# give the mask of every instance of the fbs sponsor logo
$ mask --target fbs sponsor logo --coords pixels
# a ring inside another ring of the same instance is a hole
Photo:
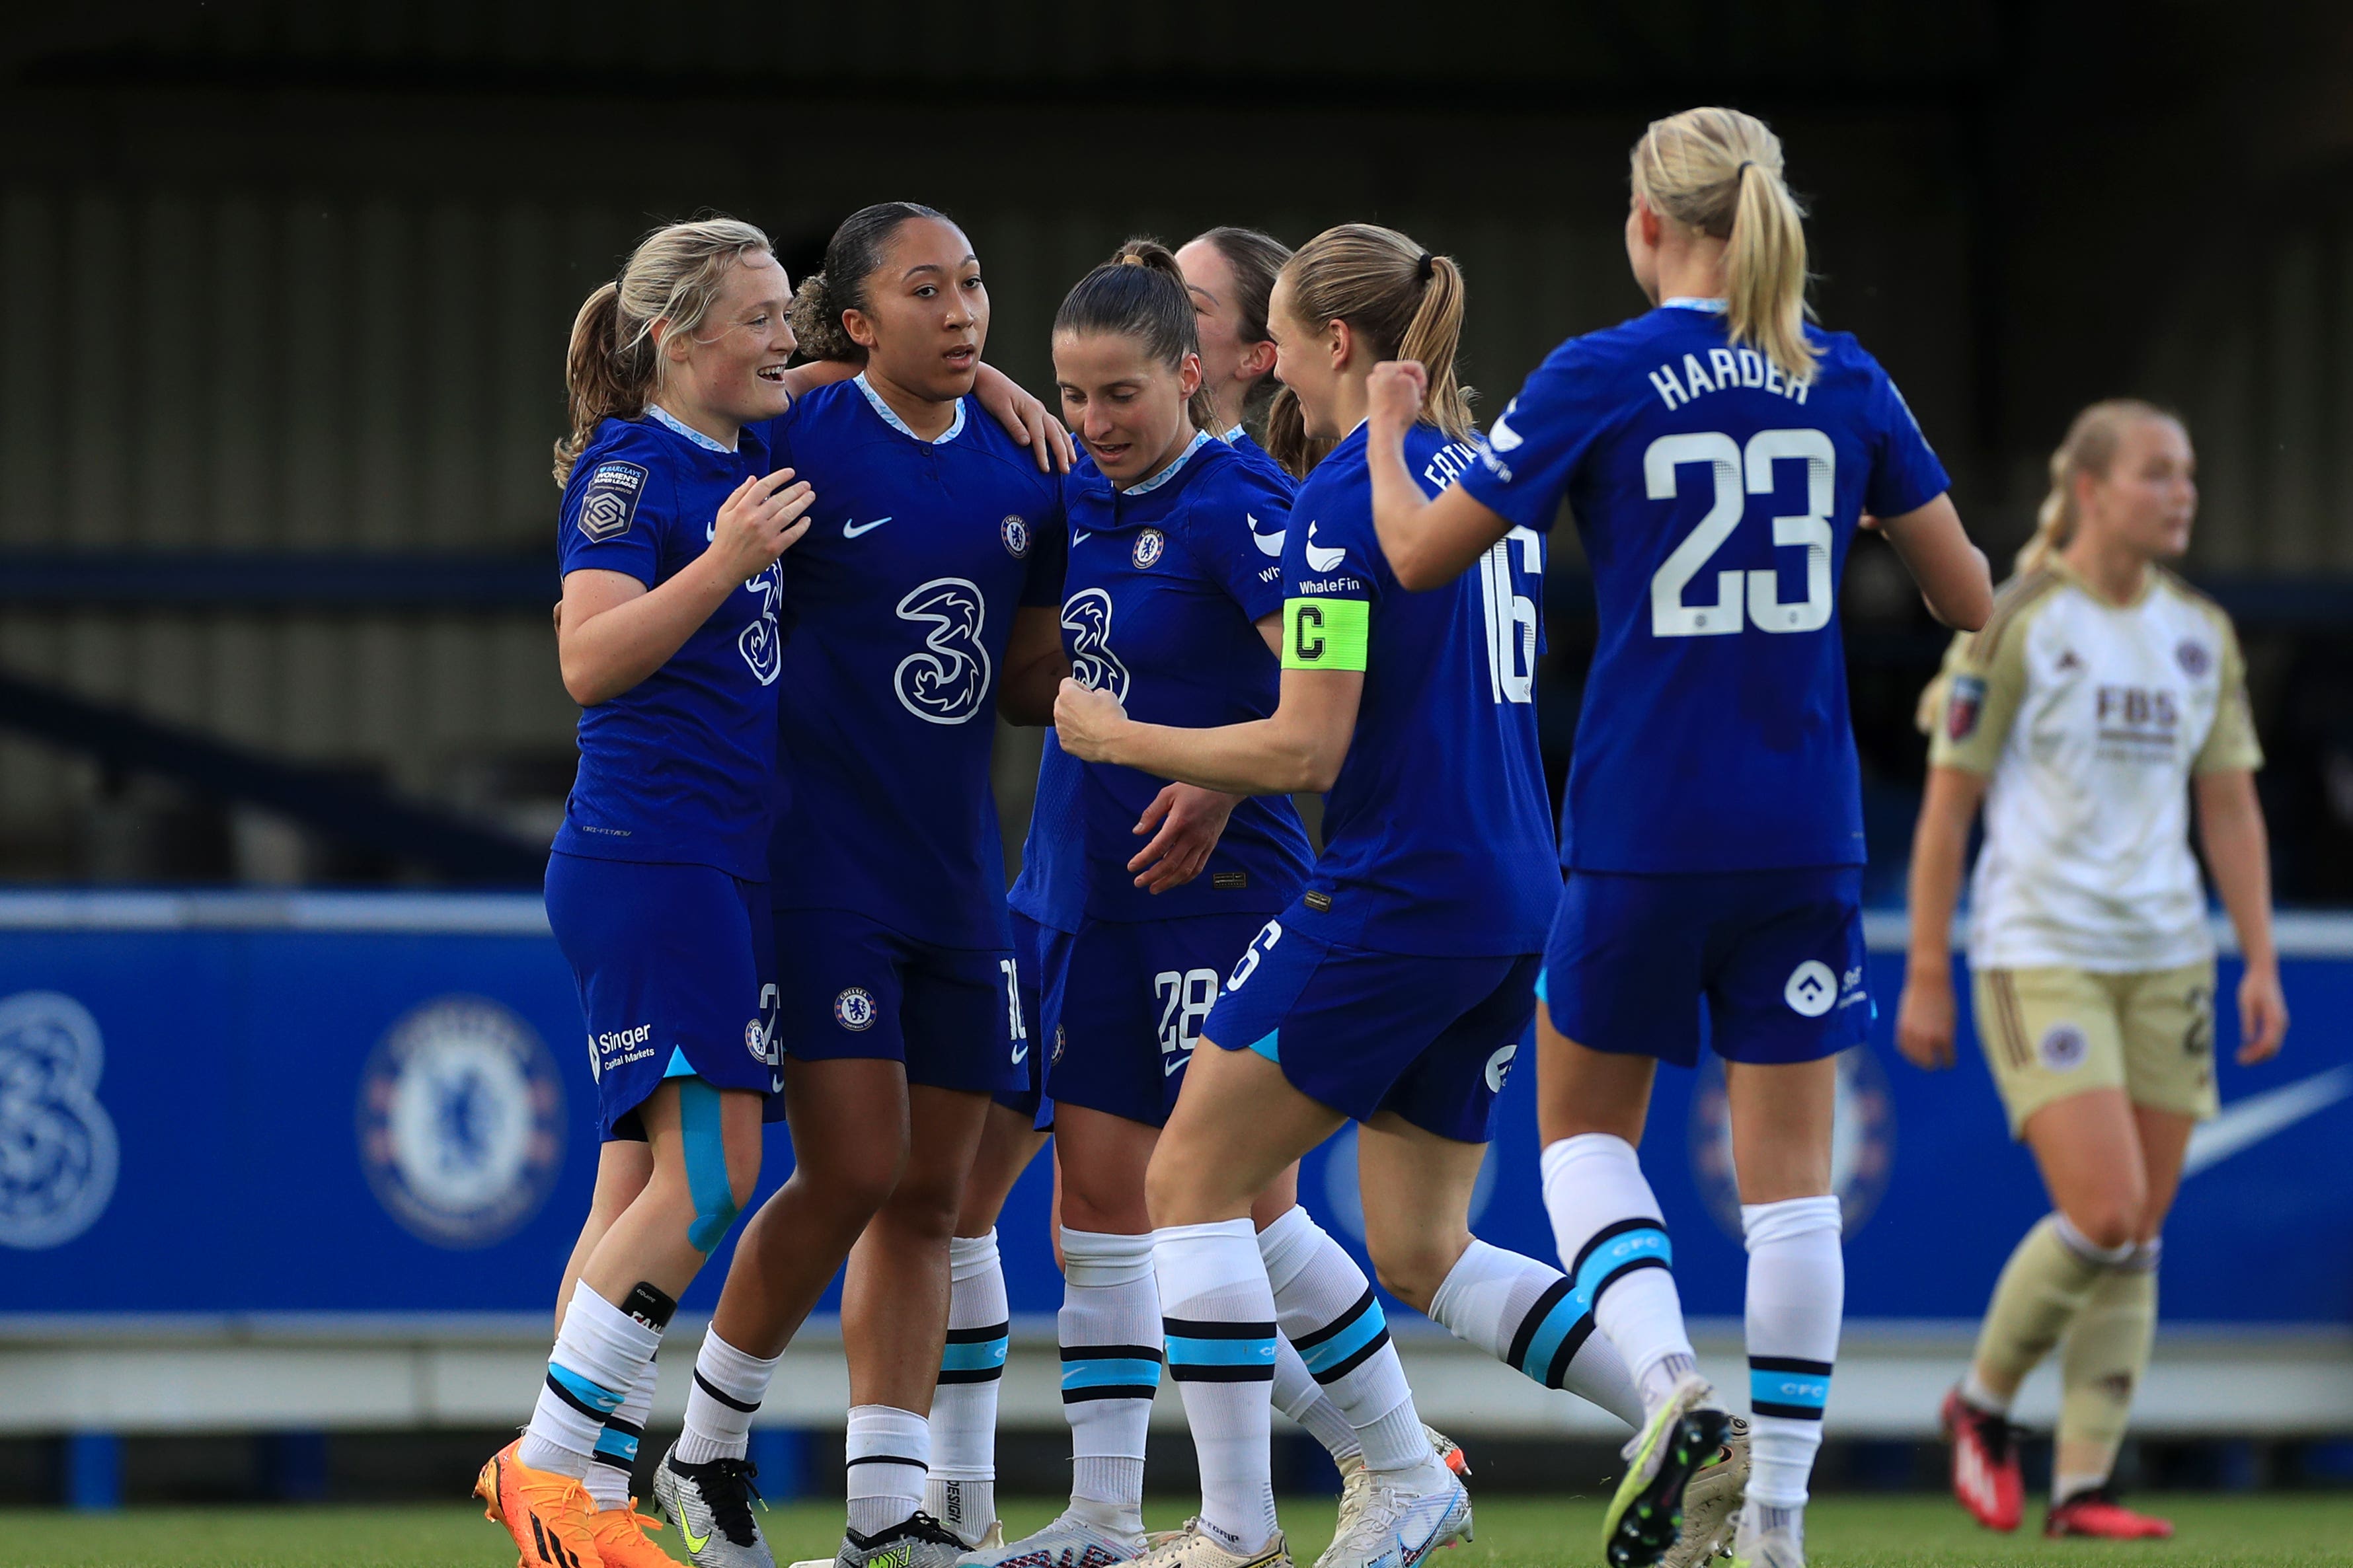
[[[120,1149],[115,1127],[96,1094],[104,1064],[103,1042],[95,1017],[75,997],[55,991],[27,991],[0,1001],[0,1247],[32,1250],[59,1246],[85,1233],[102,1215],[117,1188]]]
[[[356,1138],[363,1171],[379,1202],[400,1226],[427,1243],[453,1249],[474,1249],[500,1241],[527,1223],[542,1207],[561,1168],[565,1140],[564,1090],[552,1056],[527,1023],[510,1009],[488,998],[456,994],[422,1003],[397,1019],[373,1050],[360,1078]],[[649,1031],[621,1031],[642,1039]]]

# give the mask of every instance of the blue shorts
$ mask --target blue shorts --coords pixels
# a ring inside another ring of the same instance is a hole
[[[707,866],[607,860],[556,852],[551,855],[544,886],[547,914],[560,950],[574,972],[587,1029],[589,1061],[597,1089],[599,1131],[606,1140],[645,1138],[637,1110],[665,1078],[696,1076],[717,1087],[774,1095],[781,1087],[775,976],[766,888]]]
[[[1325,943],[1288,924],[1290,911],[1262,927],[1226,981],[1225,993],[1208,1016],[1202,1035],[1225,1049],[1250,1049],[1278,1064],[1289,1082],[1305,1095],[1361,1122],[1386,1110],[1438,1136],[1472,1143],[1489,1142],[1491,1114],[1535,1009],[1534,986],[1541,961],[1535,954],[1460,957],[1402,955]]]
[[[781,1030],[788,1058],[807,1061],[851,1058],[887,1059],[903,1064],[908,1083],[976,1093],[1018,1092],[1027,1086],[1028,1039],[1022,1038],[1016,966],[1011,950],[952,949],[915,941],[871,918],[847,910],[798,909],[774,910]]]
[[[1046,1086],[1053,1100],[1157,1127],[1165,1124],[1206,1021],[1222,994],[1225,974],[1265,925],[1263,913],[1212,913],[1163,921],[1123,922],[1087,921],[1078,933],[1045,931],[1045,1024],[1052,1043]]]
[[[1866,1039],[1874,1012],[1867,989],[1859,868],[1840,867],[1713,874],[1648,875],[1573,872],[1565,887],[1546,955],[1542,991],[1553,1026],[1569,1040],[1600,1052],[1649,1056],[1684,1067],[1694,1066],[1704,1040],[1725,1059],[1757,1064],[1801,1063],[1831,1057]]]
[[[1023,1086],[1017,1089],[998,1089],[992,1098],[1008,1109],[1030,1117],[1035,1130],[1045,1131],[1052,1126],[1052,1104],[1043,1092],[1046,1037],[1040,1023],[1043,985],[1042,948],[1050,931],[1019,910],[1008,910],[1018,1003],[1019,1027],[1014,1048],[1024,1077]]]

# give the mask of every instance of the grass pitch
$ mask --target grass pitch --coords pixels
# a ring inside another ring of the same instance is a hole
[[[506,1537],[474,1509],[437,1505],[399,1508],[303,1507],[132,1510],[114,1516],[0,1510],[0,1568],[507,1568],[514,1555]],[[2012,1565],[2139,1563],[2150,1568],[2308,1568],[2353,1564],[2353,1497],[2324,1494],[2147,1497],[2140,1500],[2176,1521],[2179,1533],[2171,1542],[2121,1544],[2044,1541],[2032,1532],[2039,1512],[2017,1536],[2003,1539],[1980,1531],[1943,1498],[1828,1498],[1809,1510],[1809,1556],[1817,1568],[1894,1564],[1930,1568],[2009,1568]],[[1498,1498],[1477,1503],[1478,1541],[1444,1554],[1432,1568],[1599,1568],[1600,1500]],[[829,1500],[776,1509],[763,1521],[779,1562],[829,1553],[839,1538],[840,1505]],[[1333,1515],[1331,1499],[1287,1499],[1282,1510],[1294,1557],[1305,1568],[1326,1542]],[[1044,1523],[1058,1504],[1018,1499],[1005,1507],[1010,1533]],[[1165,1503],[1149,1510],[1155,1528],[1180,1524],[1183,1506]],[[674,1531],[654,1536],[678,1554]]]

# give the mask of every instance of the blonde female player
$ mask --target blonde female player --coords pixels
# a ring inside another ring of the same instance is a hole
[[[1453,489],[1428,499],[1398,456],[1398,433],[1417,403],[1418,367],[1383,368],[1372,404],[1374,503],[1382,549],[1406,589],[1430,589],[1471,568],[1500,600],[1502,573],[1570,505],[1593,566],[1600,627],[1563,811],[1560,858],[1568,873],[1542,971],[1538,1073],[1545,1197],[1576,1293],[1640,1380],[1646,1418],[1605,1521],[1604,1554],[1616,1568],[1655,1563],[1673,1542],[1688,1479],[1716,1448],[1731,1417],[1695,1366],[1671,1269],[1672,1246],[1637,1155],[1657,1063],[1694,1064],[1704,1036],[1725,1061],[1746,1240],[1753,1466],[1733,1548],[1736,1561],[1783,1568],[1802,1564],[1802,1511],[1835,1357],[1843,1291],[1840,1205],[1829,1185],[1837,1054],[1865,1038],[1860,783],[1836,615],[1836,582],[1862,514],[1874,515],[1941,619],[1973,627],[1990,611],[1989,574],[1947,496],[1947,477],[1886,374],[1852,338],[1806,326],[1803,216],[1783,184],[1779,140],[1750,115],[1711,107],[1653,122],[1634,148],[1625,245],[1651,312],[1557,348],[1490,428],[1488,444]]]
[[[1534,1379],[1639,1416],[1626,1371],[1556,1269],[1473,1238],[1467,1219],[1493,1107],[1532,1010],[1541,935],[1557,885],[1532,701],[1541,544],[1532,538],[1487,574],[1404,592],[1374,537],[1365,426],[1373,364],[1399,355],[1419,361],[1435,388],[1427,419],[1400,433],[1419,493],[1441,491],[1475,460],[1466,396],[1453,376],[1465,292],[1457,267],[1394,230],[1351,223],[1313,239],[1283,267],[1270,313],[1282,381],[1297,397],[1307,435],[1338,443],[1296,494],[1285,538],[1282,684],[1271,717],[1204,729],[1137,721],[1110,689],[1065,681],[1055,712],[1062,746],[1082,759],[1244,795],[1326,791],[1325,846],[1298,895],[1241,954],[1210,1014],[1145,1177],[1167,1368],[1181,1392],[1201,1466],[1203,1507],[1193,1525],[1145,1556],[1155,1568],[1276,1568],[1290,1562],[1273,1510],[1267,1447],[1278,1328],[1298,1346],[1358,1434],[1368,1477],[1361,1509],[1320,1560],[1324,1568],[1398,1568],[1470,1531],[1468,1495],[1430,1445],[1370,1284],[1352,1266],[1295,1273],[1271,1261],[1250,1217],[1253,1200],[1291,1163],[1352,1119],[1357,1124],[1369,1251],[1392,1291]]]
[[[2199,871],[2188,845],[2188,803],[2194,795],[2205,858],[2246,958],[2237,998],[2242,1065],[2275,1055],[2288,1025],[2271,931],[2266,834],[2252,776],[2260,761],[2234,630],[2221,609],[2163,568],[2186,550],[2196,505],[2193,449],[2180,422],[2147,403],[2112,399],[2082,411],[2054,456],[2039,527],[1984,629],[1957,638],[1921,707],[1931,730],[1930,772],[1910,865],[1910,963],[1896,1029],[1899,1049],[1922,1068],[1951,1067],[1957,1029],[1948,938],[1971,819],[1984,806],[1984,839],[1973,879],[1968,941],[1976,1027],[2016,1136],[2032,1149],[2054,1208],[2021,1240],[1998,1280],[1968,1374],[1943,1404],[1955,1495],[1983,1525],[2009,1531],[2022,1519],[2022,1484],[2006,1412],[2021,1380],[2042,1357],[2061,1346],[2063,1389],[2046,1535],[2129,1539],[2169,1536],[2170,1523],[2121,1507],[2109,1483],[2135,1386],[2147,1365],[2155,1321],[2159,1238],[2193,1124],[2217,1111],[2213,1056],[2215,960]]]

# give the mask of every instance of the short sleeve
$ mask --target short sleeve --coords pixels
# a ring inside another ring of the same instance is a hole
[[[2025,626],[2003,624],[1999,617],[1990,626],[1995,637],[1989,647],[1985,633],[1961,633],[1955,637],[1926,705],[1931,724],[1929,763],[1987,776],[1993,772],[2025,691]]]
[[[1866,407],[1872,428],[1873,462],[1865,493],[1865,509],[1875,518],[1897,517],[1919,509],[1950,489],[1949,479],[1892,379],[1873,364],[1873,386]]]
[[[1355,481],[1319,485],[1313,476],[1296,499],[1285,533],[1282,564],[1284,584],[1282,668],[1363,672],[1366,668],[1371,608],[1380,591],[1374,563],[1380,559],[1373,531],[1368,479],[1360,468],[1350,477]]]
[[[576,475],[560,514],[559,557],[561,571],[602,570],[624,574],[652,588],[659,581],[660,521],[673,502],[668,479],[648,464],[615,456],[586,464],[586,477]]]
[[[2221,648],[2218,705],[2211,728],[2192,763],[2192,773],[2259,770],[2264,760],[2253,720],[2243,656],[2233,628],[2226,618],[2219,616]]]
[[[1193,503],[1187,519],[1186,540],[1198,569],[1240,606],[1246,619],[1254,622],[1281,611],[1288,592],[1283,565],[1292,499],[1268,478],[1245,464],[1235,463],[1232,479]]]
[[[1059,484],[1050,505],[1030,527],[1030,545],[1020,600],[1022,607],[1058,607],[1061,603],[1068,553],[1069,531],[1063,493]]]
[[[1553,353],[1490,426],[1477,459],[1456,481],[1472,498],[1515,525],[1549,532],[1582,458],[1607,425],[1610,412],[1609,376],[1591,351],[1574,339]]]

